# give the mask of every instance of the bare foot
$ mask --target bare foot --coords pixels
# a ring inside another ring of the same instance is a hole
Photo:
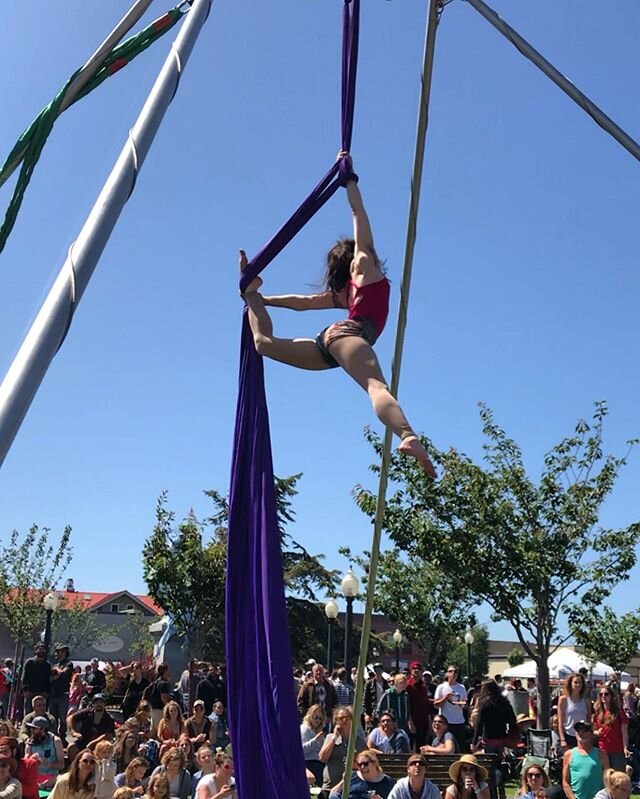
[[[255,292],[260,288],[263,283],[262,279],[259,277],[257,277],[245,288],[243,293]],[[245,251],[241,249],[239,252],[240,254],[239,261],[240,267],[240,271],[244,272],[248,264],[248,260]]]
[[[420,440],[414,435],[403,438],[397,450],[402,453],[411,456],[417,459],[428,476],[433,479],[436,479],[437,475],[433,464]]]

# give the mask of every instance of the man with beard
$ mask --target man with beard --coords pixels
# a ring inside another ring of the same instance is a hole
[[[25,744],[25,757],[37,755],[39,759],[38,782],[41,790],[50,790],[53,786],[59,773],[64,767],[64,751],[61,739],[50,732],[48,719],[44,716],[36,716],[28,725],[31,734]]]

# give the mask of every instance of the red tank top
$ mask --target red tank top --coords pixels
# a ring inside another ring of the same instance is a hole
[[[387,321],[390,289],[390,284],[386,277],[377,281],[358,287],[350,280],[348,286],[348,318],[365,317],[371,319],[375,325],[378,337],[382,332]]]

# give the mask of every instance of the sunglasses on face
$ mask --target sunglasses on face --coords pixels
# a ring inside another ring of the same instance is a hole
[[[457,673],[457,669],[450,669],[446,671],[448,672],[446,673]]]
[[[356,764],[361,768],[367,767],[373,762],[370,760],[364,760]]]
[[[601,697],[607,697],[611,696],[610,692],[602,692],[598,695]]]
[[[527,777],[538,779],[536,778],[542,778],[542,776],[543,776],[541,772],[528,772]]]
[[[411,767],[416,767],[414,766],[421,767],[426,767],[426,764],[427,765],[425,761],[421,761],[417,760],[416,761],[412,761],[407,764]]]

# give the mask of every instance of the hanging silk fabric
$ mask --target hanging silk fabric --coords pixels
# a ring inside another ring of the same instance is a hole
[[[226,599],[226,652],[229,725],[239,799],[308,799],[308,794],[295,697],[284,588],[281,544],[277,521],[273,468],[262,358],[256,352],[245,310],[242,327],[239,384],[230,490]],[[294,214],[250,262],[240,281],[243,290],[276,256],[352,174],[348,157],[336,162]],[[342,150],[350,151],[353,124],[359,19],[359,0],[345,0],[343,14],[342,102]]]

